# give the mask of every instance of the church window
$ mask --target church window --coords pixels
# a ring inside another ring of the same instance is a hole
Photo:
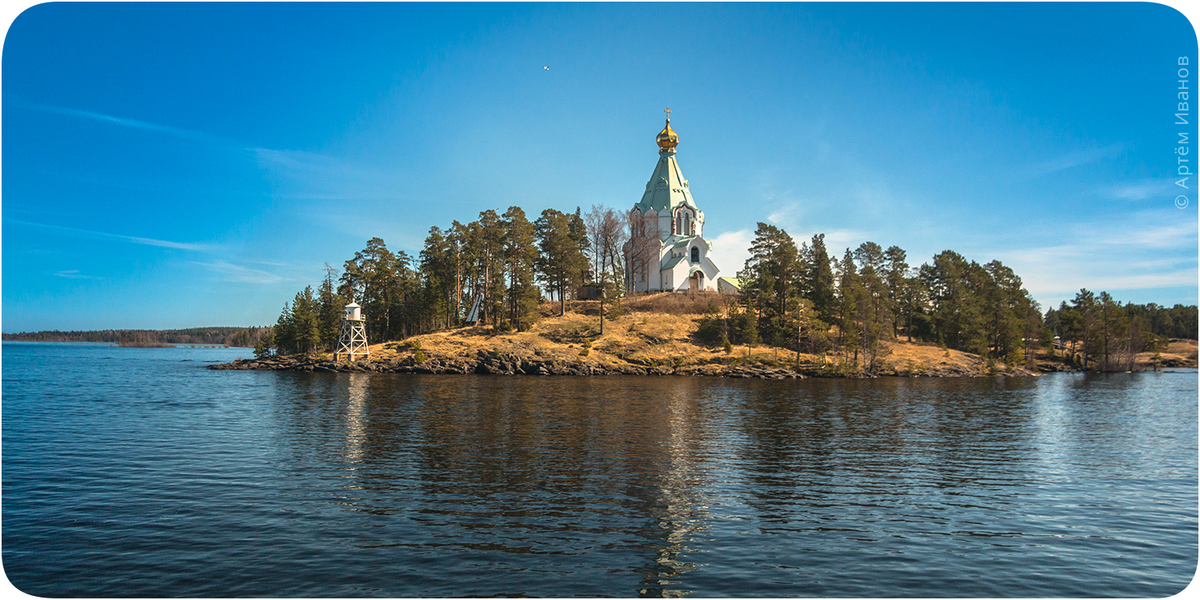
[[[695,263],[699,262],[699,251],[698,247],[693,247],[691,250],[691,263]]]

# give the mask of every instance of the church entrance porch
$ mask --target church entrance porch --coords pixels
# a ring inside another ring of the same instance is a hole
[[[700,279],[702,274],[698,273],[692,273],[689,278],[689,289],[692,291],[700,291],[701,287]]]

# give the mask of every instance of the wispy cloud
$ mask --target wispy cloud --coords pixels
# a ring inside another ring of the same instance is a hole
[[[1160,219],[1166,215],[1149,213],[1116,223],[1081,224],[1059,232],[1059,244],[999,251],[992,255],[1011,267],[1021,276],[1026,289],[1048,307],[1070,297],[1081,288],[1097,291],[1109,291],[1175,287],[1196,287],[1198,273],[1195,252],[1197,241],[1197,224],[1193,221],[1162,224],[1147,221]]]
[[[1189,247],[1195,250],[1197,238],[1197,224],[1194,220],[1186,223],[1154,227],[1147,229],[1124,231],[1117,230],[1106,238],[1111,244],[1132,245],[1155,249]]]
[[[101,277],[81,274],[79,270],[66,270],[55,272],[53,276],[71,279],[84,279],[101,280]]]
[[[1178,194],[1175,190],[1182,190],[1175,185],[1173,179],[1145,179],[1131,182],[1126,182],[1101,188],[1101,193],[1107,197],[1124,200],[1142,200],[1156,196],[1161,196],[1168,202]]]
[[[1031,175],[1043,175],[1072,168],[1118,156],[1124,150],[1121,145],[1117,144],[1096,148],[1090,148],[1069,152],[1032,165],[1028,169]]]
[[[193,261],[194,264],[200,265],[208,268],[221,275],[223,281],[243,283],[268,284],[284,281],[282,277],[266,271],[250,268],[218,260],[214,262],[207,262]]]
[[[1085,288],[1095,291],[1108,291],[1171,287],[1196,287],[1198,280],[1198,272],[1196,266],[1151,272],[1131,272],[1127,269],[1122,272],[1105,272],[1101,269],[1089,268],[1085,265],[1068,261],[1052,265],[1046,264],[1023,264],[1017,261],[1004,261],[1021,275],[1023,286],[1034,296],[1045,304],[1047,298],[1066,299],[1079,290]]]
[[[274,188],[275,197],[315,200],[393,200],[397,198],[397,190],[404,188],[402,176],[394,170],[345,160],[311,152],[260,148],[249,149],[254,155],[260,168],[266,172]]]
[[[820,232],[825,234],[824,242],[828,253],[831,258],[840,258],[845,249],[849,248],[852,250],[864,242],[871,241],[874,236],[868,232],[849,229],[833,229],[826,231],[817,231],[801,233],[791,236],[798,247],[802,244],[811,242],[812,237]]]
[[[1198,280],[1198,272],[1196,268],[1191,268],[1172,272],[1137,274],[1095,278],[1091,280],[1092,289],[1101,290],[1120,290],[1150,288],[1185,286],[1196,287]]]
[[[15,98],[11,99],[5,98],[6,107],[21,108],[111,124],[123,127],[164,134],[190,139],[196,141],[226,145],[237,145],[230,140],[206,133],[133,119],[120,117],[86,110],[26,102]]]
[[[767,220],[771,223],[778,226],[786,227],[794,223],[795,219],[803,213],[799,202],[795,201],[791,201],[775,209],[772,213],[767,216]]]
[[[118,240],[136,244],[199,252],[208,252],[216,250],[218,246],[209,244],[180,242],[94,231],[16,220],[6,220],[5,223],[29,226],[53,230],[78,237],[83,237]]]
[[[189,243],[123,235],[21,221],[6,220],[5,224],[16,224],[53,230],[77,237],[112,240],[141,245],[166,248],[204,255],[226,252],[225,246],[200,243]],[[242,266],[220,259],[209,261],[190,261],[194,264],[204,266],[219,275],[222,281],[245,283],[266,284],[281,282],[285,279],[268,271]],[[103,278],[81,274],[78,270],[64,270],[54,273],[58,277],[73,279],[101,279]],[[272,261],[250,261],[249,262],[274,267],[286,266],[286,264]]]

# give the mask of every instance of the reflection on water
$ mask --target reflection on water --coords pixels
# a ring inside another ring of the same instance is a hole
[[[348,400],[346,414],[346,447],[344,456],[346,462],[352,464],[359,463],[362,458],[362,446],[366,435],[365,428],[367,421],[365,413],[367,394],[366,388],[369,380],[369,375],[361,373],[354,373],[349,375],[348,394]]]
[[[480,558],[462,576],[484,564],[529,569],[530,556],[561,556],[549,564],[571,564],[570,572],[595,574],[597,582],[582,578],[583,594],[602,594],[630,588],[591,586],[622,572],[637,573],[636,593],[645,596],[679,596],[691,593],[913,594],[1113,593],[1082,575],[1081,565],[1063,559],[1091,543],[1094,560],[1126,554],[1141,545],[1128,537],[1135,513],[1195,531],[1195,513],[1175,510],[1194,498],[1195,457],[1184,451],[1161,463],[1166,447],[1146,442],[1167,433],[1194,449],[1196,432],[1177,426],[1195,406],[1138,400],[1137,389],[1155,398],[1155,386],[1082,377],[943,381],[895,380],[737,383],[694,379],[401,378],[360,374],[334,377],[295,374],[278,405],[298,453],[320,449],[315,432],[344,422],[345,507],[378,515],[402,516],[421,533],[385,525],[363,547],[455,548]],[[1176,484],[1170,517],[1145,510],[1153,492],[1111,486],[1111,477],[1157,471]],[[1013,577],[1044,553],[1072,576],[1047,589],[1037,577],[1020,584]],[[1183,536],[1175,558],[1195,557],[1195,541]],[[495,590],[476,577],[463,593]],[[553,593],[541,583],[504,590]],[[764,565],[792,572],[762,580]],[[342,420],[323,418],[328,411],[344,412]],[[880,587],[883,572],[894,587]]]
[[[45,381],[9,376],[16,358],[6,353],[4,388],[4,554],[6,573],[22,590],[50,595],[335,596],[477,595],[760,596],[1162,596],[1183,589],[1196,566],[1196,374],[1058,375],[1032,379],[817,381],[729,381],[695,378],[554,378],[179,371],[182,383],[125,387],[96,370],[87,394],[65,402],[44,390]],[[53,500],[70,496],[70,509]]]

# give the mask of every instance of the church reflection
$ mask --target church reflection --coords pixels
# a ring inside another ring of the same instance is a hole
[[[701,551],[704,534],[710,527],[711,515],[698,488],[705,484],[706,480],[697,468],[696,457],[708,454],[697,452],[704,438],[699,435],[697,416],[693,398],[682,390],[676,390],[667,401],[667,418],[661,443],[664,452],[661,456],[661,469],[657,474],[657,484],[648,490],[647,504],[652,525],[658,532],[647,531],[646,537],[659,542],[653,562],[640,570],[644,575],[638,592],[640,597],[680,597],[686,595],[687,591],[671,587],[682,583],[682,576],[703,566],[693,561]]]
[[[370,515],[373,529],[347,532],[370,544],[482,552],[499,562],[573,564],[574,560],[597,569],[614,593],[658,597],[686,596],[689,577],[704,570],[714,517],[709,507],[719,502],[712,474],[726,457],[728,428],[713,413],[717,403],[705,399],[712,383],[685,378],[576,378],[403,376],[355,373],[351,374],[280,374],[281,392],[274,409],[286,435],[283,460],[305,467],[304,477],[336,478],[335,507],[356,515]]]
[[[347,473],[340,504],[351,511],[416,518],[425,530],[466,549],[519,555],[546,554],[566,556],[608,544],[596,558],[611,562],[614,553],[625,558],[611,567],[637,576],[629,584],[640,596],[671,597],[686,595],[686,574],[704,567],[700,560],[712,517],[704,489],[709,483],[705,461],[720,451],[709,446],[706,417],[696,399],[699,383],[684,379],[655,380],[657,390],[615,389],[609,381],[602,388],[583,378],[406,378],[403,399],[377,375],[351,373],[342,389],[340,462]],[[626,540],[613,548],[614,539]]]

